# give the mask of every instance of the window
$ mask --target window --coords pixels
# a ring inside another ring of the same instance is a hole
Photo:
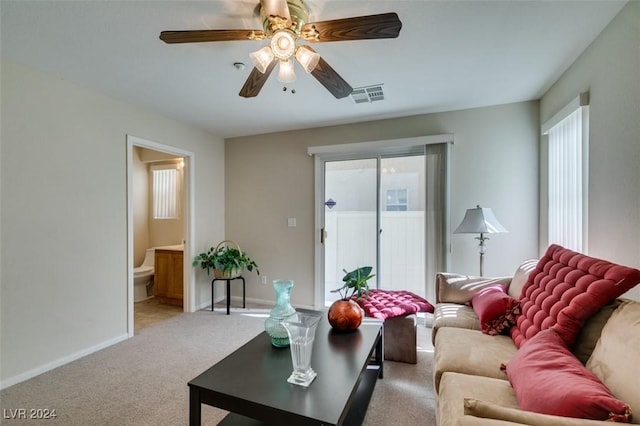
[[[386,192],[386,211],[407,211],[407,189],[388,189]]]
[[[171,165],[165,165],[161,166],[155,165],[151,167],[152,177],[153,207],[153,219],[177,219],[179,215],[180,171],[175,164]]]
[[[579,252],[586,252],[587,174],[588,134],[588,94],[583,94],[566,107],[551,120],[543,125],[543,134],[548,135],[548,244],[555,243]]]

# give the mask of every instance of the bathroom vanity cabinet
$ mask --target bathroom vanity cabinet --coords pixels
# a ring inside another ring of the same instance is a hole
[[[155,249],[155,275],[154,279],[155,297],[162,303],[179,306],[183,306],[183,251],[179,250]]]

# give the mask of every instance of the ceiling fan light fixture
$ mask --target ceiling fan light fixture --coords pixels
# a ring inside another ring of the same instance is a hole
[[[306,46],[299,46],[296,50],[295,56],[298,61],[307,73],[311,73],[317,65],[320,59],[320,55]]]
[[[290,82],[295,80],[294,65],[296,61],[337,99],[341,99],[351,94],[354,90],[310,45],[303,48],[295,45],[300,38],[309,43],[317,43],[398,38],[402,23],[395,12],[311,22],[305,0],[259,0],[255,11],[259,13],[263,29],[207,29],[168,31],[161,31],[159,39],[168,44],[189,43],[270,40],[268,46],[250,54],[251,59],[255,66],[251,71],[239,93],[241,97],[252,98],[258,95],[277,64],[281,65],[279,71],[279,81]],[[255,4],[257,0],[250,0]]]
[[[295,39],[291,31],[287,30],[278,30],[273,36],[271,40],[271,49],[275,57],[280,60],[283,61],[290,59],[293,55],[295,51]]]
[[[274,59],[273,52],[269,46],[265,46],[259,50],[251,53],[249,55],[254,65],[260,72],[264,74],[268,67]]]
[[[294,67],[294,61],[290,59],[285,61],[281,60],[279,63],[279,70],[277,80],[283,83],[291,83],[295,82],[296,78]]]

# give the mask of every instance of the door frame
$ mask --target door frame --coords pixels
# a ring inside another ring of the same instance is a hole
[[[136,146],[154,150],[184,158],[183,179],[184,190],[183,201],[184,228],[183,233],[186,239],[183,243],[184,248],[183,259],[190,259],[193,252],[193,244],[195,232],[194,227],[194,201],[195,153],[180,148],[155,142],[126,134],[127,156],[126,168],[127,180],[127,332],[130,338],[134,336],[134,281],[133,274],[134,264],[133,260],[134,250],[133,207],[133,151]],[[183,262],[183,312],[195,312],[195,279],[190,262]]]
[[[406,138],[342,144],[308,147],[308,155],[314,156],[314,173],[315,185],[314,210],[314,309],[324,309],[324,259],[321,239],[324,223],[324,162],[343,159],[348,156],[353,159],[364,158],[373,158],[383,156],[403,155],[414,148],[431,144],[445,143],[454,144],[454,134],[440,134]],[[450,233],[449,206],[449,178],[450,168],[447,164],[446,180],[447,186],[445,197],[446,211],[445,217],[446,241],[445,261],[448,268],[450,262],[450,248],[449,237]],[[447,155],[447,161],[450,161],[450,155]]]

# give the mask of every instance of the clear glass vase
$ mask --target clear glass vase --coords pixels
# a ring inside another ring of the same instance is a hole
[[[322,316],[317,314],[295,313],[283,321],[282,324],[288,332],[293,369],[293,371],[287,380],[290,383],[306,387],[308,387],[318,374],[311,368],[312,350],[317,326]]]
[[[265,321],[265,331],[271,338],[272,345],[276,347],[285,347],[289,346],[289,337],[286,328],[281,324],[283,320],[297,312],[290,304],[290,295],[293,285],[293,280],[274,280],[273,285],[276,296],[276,304],[270,312],[269,316]]]

